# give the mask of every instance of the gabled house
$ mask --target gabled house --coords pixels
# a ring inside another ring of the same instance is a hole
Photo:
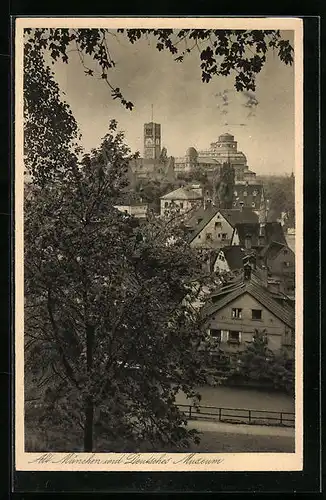
[[[294,350],[295,314],[294,309],[282,294],[270,292],[261,280],[257,278],[250,266],[245,266],[242,274],[221,288],[211,296],[210,300],[201,311],[207,322],[208,334],[216,340],[222,350],[230,354],[243,350],[248,342],[252,341],[255,330],[264,331],[267,337],[269,349],[276,352],[283,348],[288,352],[289,356],[293,358]]]
[[[236,243],[236,239],[234,236],[234,232],[236,225],[239,221],[258,221],[257,215],[250,210],[240,209],[236,210],[230,209],[220,209],[210,204],[206,207],[203,207],[199,210],[195,212],[187,222],[187,226],[189,230],[189,239],[191,246],[198,248],[219,248],[223,246],[229,246],[232,240]]]
[[[241,221],[235,225],[235,229],[231,243],[233,245],[239,245],[246,248],[261,248],[267,246],[273,241],[286,245],[286,241],[282,226],[277,222],[267,222],[264,224],[256,222]]]
[[[199,207],[203,202],[203,197],[202,188],[198,185],[187,185],[189,186],[184,186],[166,194],[160,198],[160,212],[161,216],[166,215],[170,210],[174,208],[178,210],[180,214],[184,214],[189,212],[196,207]]]
[[[245,251],[242,247],[238,246],[226,246],[217,251],[215,257],[214,261],[212,263],[212,272],[224,271],[231,272],[237,271],[243,268],[243,259],[245,255]]]
[[[295,287],[295,255],[292,249],[291,249],[285,244],[274,241],[271,241],[260,253],[260,259],[266,266],[271,277],[280,279],[281,278],[284,283],[284,288],[286,293],[293,295]]]
[[[238,245],[238,246],[232,245],[234,246],[227,246],[223,247],[216,252],[215,251],[214,259],[212,262],[212,271],[216,273],[220,271],[232,272],[234,273],[243,270],[244,264],[249,263],[255,270],[257,267],[257,258],[255,250],[247,249]],[[267,272],[266,277],[267,279]]]

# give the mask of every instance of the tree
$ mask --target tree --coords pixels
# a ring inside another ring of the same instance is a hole
[[[286,354],[282,352],[275,353],[268,348],[268,340],[266,331],[255,330],[253,341],[248,344],[243,352],[233,360],[233,366],[230,372],[229,380],[239,381],[249,383],[266,384],[276,389],[283,390],[289,392],[293,392],[293,379],[294,375],[293,370],[288,368],[288,360]]]
[[[173,184],[165,182],[161,184],[159,181],[151,180],[139,180],[135,187],[135,191],[138,197],[142,199],[142,201],[151,205],[156,213],[160,213],[160,197],[174,189]]]
[[[273,176],[267,177],[263,179],[264,185],[265,195],[269,202],[269,219],[274,220],[281,217],[282,213],[285,214],[285,227],[295,227],[295,189],[294,176],[290,176],[281,177]]]
[[[224,163],[222,167],[221,172],[219,178],[214,187],[215,196],[214,197],[220,208],[228,209],[232,208],[233,197],[235,178],[235,172],[233,167],[229,163]]]
[[[126,216],[113,208],[126,184],[125,174],[131,158],[122,133],[116,132],[117,122],[112,121],[100,147],[83,156],[73,140],[77,132],[68,107],[62,107],[56,85],[41,64],[38,71],[49,78],[49,96],[42,94],[37,106],[30,106],[25,117],[25,163],[32,182],[26,190],[24,227],[25,247],[25,327],[26,371],[35,375],[28,380],[32,385],[25,390],[33,393],[36,386],[44,384],[40,424],[54,427],[65,422],[79,427],[83,433],[83,450],[94,450],[94,432],[107,436],[109,443],[117,434],[135,450],[143,441],[155,446],[184,446],[197,435],[185,427],[185,417],[174,404],[175,394],[181,389],[190,397],[195,395],[193,387],[203,381],[197,349],[201,336],[201,319],[192,306],[194,293],[189,283],[200,271],[200,261],[187,243],[177,218],[165,221],[154,219],[142,226],[132,217]],[[58,111],[62,110],[62,144],[52,142],[61,154],[44,155],[37,137],[29,132],[39,124],[45,123],[43,137],[48,138],[57,131],[57,123],[49,118]],[[34,82],[35,87],[44,83],[41,77]],[[171,244],[172,235],[178,244]]]
[[[48,53],[53,62],[59,59],[68,64],[70,50],[77,50],[86,75],[99,77],[107,84],[113,99],[119,99],[126,108],[132,110],[134,104],[125,98],[122,91],[112,83],[111,74],[116,66],[110,43],[110,37],[121,37],[133,44],[144,38],[151,41],[159,52],[165,50],[169,51],[176,62],[182,63],[189,53],[198,50],[198,61],[201,71],[202,82],[207,83],[216,77],[234,75],[234,85],[237,91],[254,91],[256,87],[256,77],[262,69],[266,61],[266,55],[269,50],[275,51],[282,62],[292,65],[293,61],[293,49],[289,41],[282,38],[279,30],[243,30],[183,29],[179,30],[171,29],[118,29],[116,33],[104,28],[98,29],[72,29],[52,28],[48,29],[39,28],[35,29],[25,29],[27,47],[35,49],[38,53]]]

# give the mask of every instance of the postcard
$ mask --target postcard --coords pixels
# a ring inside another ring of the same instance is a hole
[[[15,279],[15,469],[21,471],[301,471],[303,466],[303,28],[301,18],[101,18],[19,18],[15,19]]]

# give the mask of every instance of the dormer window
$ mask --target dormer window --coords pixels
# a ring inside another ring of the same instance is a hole
[[[244,191],[243,196],[246,197],[247,197],[247,191]]]
[[[254,190],[253,192],[253,196],[256,197],[258,193],[257,190]]]
[[[236,196],[238,195],[237,191],[234,191],[234,196],[238,197]]]

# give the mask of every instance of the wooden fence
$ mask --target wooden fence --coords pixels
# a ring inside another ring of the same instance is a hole
[[[184,413],[188,419],[196,420],[201,419],[233,423],[242,423],[256,425],[268,425],[294,427],[295,423],[295,414],[292,412],[283,412],[264,410],[233,408],[228,408],[209,406],[199,406],[183,404],[179,404],[178,407]]]

